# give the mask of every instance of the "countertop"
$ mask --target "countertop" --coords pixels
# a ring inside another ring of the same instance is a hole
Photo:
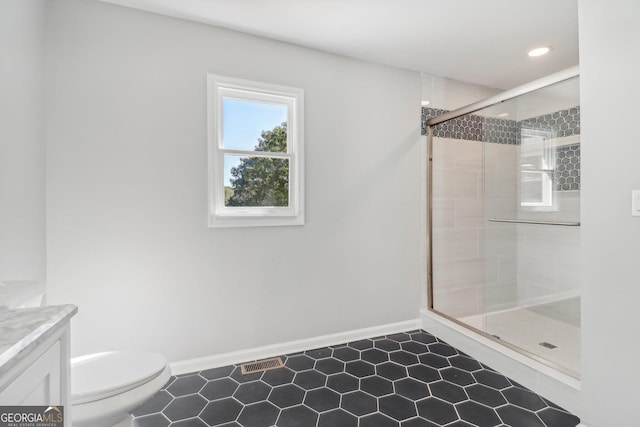
[[[72,316],[77,313],[77,307],[73,305],[61,305],[19,309],[0,309],[0,379],[4,376],[12,367],[25,357],[41,343],[64,327]]]

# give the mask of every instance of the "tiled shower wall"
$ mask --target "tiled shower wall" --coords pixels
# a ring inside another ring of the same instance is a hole
[[[513,218],[552,219],[568,221],[579,219],[579,153],[579,142],[576,136],[579,132],[579,107],[520,121],[488,118],[475,115],[466,116],[434,127],[434,284],[434,307],[455,318],[518,306],[526,306],[577,294],[579,287],[578,269],[579,227],[564,227],[484,222],[484,218]],[[519,206],[518,197],[520,130],[524,127],[537,130],[544,129],[561,136],[558,141],[573,141],[556,149],[557,162],[554,174],[554,204],[559,210],[546,212]],[[446,111],[423,107],[423,130],[427,119]],[[484,170],[482,174],[483,146],[476,141],[491,142],[485,145]]]

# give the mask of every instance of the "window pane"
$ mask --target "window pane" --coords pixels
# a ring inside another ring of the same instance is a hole
[[[289,207],[289,159],[265,157],[256,157],[225,155],[224,162],[225,207]]]
[[[222,126],[223,134],[223,148],[230,148],[254,151],[287,152],[287,106],[282,104],[275,104],[234,99],[224,97],[223,102],[223,122]]]

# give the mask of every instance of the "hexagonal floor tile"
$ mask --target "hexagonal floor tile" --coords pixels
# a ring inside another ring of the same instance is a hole
[[[377,375],[381,376],[390,380],[396,380],[407,376],[406,368],[405,367],[392,362],[386,362],[376,366]]]
[[[230,375],[233,371],[234,367],[232,366],[225,366],[202,371],[199,374],[203,377],[208,380],[212,380],[226,377]]]
[[[443,356],[433,353],[428,353],[419,356],[420,362],[425,365],[433,368],[438,369],[450,366],[448,359]]]
[[[171,394],[176,397],[183,396],[190,394],[196,393],[204,386],[207,381],[199,375],[195,374],[196,375],[189,375],[178,377],[166,390]]]
[[[504,376],[495,372],[489,370],[483,369],[472,374],[478,383],[480,383],[497,390],[502,390],[511,387],[511,384],[508,379]]]
[[[351,375],[344,373],[338,373],[340,374],[330,375],[327,380],[327,387],[328,387],[340,393],[344,393],[359,389],[359,380]]]
[[[359,351],[349,347],[342,347],[333,349],[333,357],[342,361],[345,362],[359,359],[360,355]]]
[[[554,408],[547,408],[537,412],[538,415],[547,426],[550,427],[573,426],[576,425],[580,422],[579,418],[574,415],[568,413]]]
[[[431,382],[440,380],[441,378],[439,371],[433,368],[420,364],[422,365],[417,365],[408,367],[407,369],[409,376],[424,382]]]
[[[165,427],[170,425],[170,421],[161,414],[157,413],[155,414],[149,415],[138,418],[135,419],[133,423],[133,427]]]
[[[291,427],[314,426],[316,425],[318,418],[318,414],[311,409],[303,405],[299,405],[282,410],[276,425],[279,427]]]
[[[360,389],[374,396],[381,397],[379,396],[387,395],[393,393],[393,386],[392,382],[384,378],[377,376],[372,376],[361,380]]]
[[[354,416],[340,409],[337,409],[332,411],[326,412],[320,415],[318,423],[318,427],[357,427],[358,423],[358,419]]]
[[[502,422],[494,410],[478,403],[471,401],[467,401],[459,404],[455,405],[460,416],[460,418],[479,427],[495,427]]]
[[[269,402],[263,401],[262,402],[246,405],[241,412],[238,418],[238,422],[244,427],[269,427],[274,425],[279,414],[280,410]]]
[[[208,427],[208,425],[200,419],[198,418],[192,418],[190,419],[189,419],[177,422],[171,424],[171,427]]]
[[[437,342],[437,339],[432,335],[423,331],[422,331],[414,333],[410,335],[413,341],[416,341],[424,344],[428,344]]]
[[[376,364],[384,362],[389,360],[389,356],[387,352],[374,348],[366,350],[361,353],[361,359],[371,363]]]
[[[373,343],[375,347],[388,352],[393,351],[400,350],[400,343],[397,342],[389,339],[384,338],[386,339],[377,340]]]
[[[368,339],[364,339],[357,341],[348,343],[348,346],[357,350],[363,350],[374,347],[373,346],[373,344],[372,340]]]
[[[319,372],[312,370],[306,371],[298,372],[295,376],[293,383],[297,385],[306,390],[310,390],[316,388],[324,386],[326,383],[327,376]]]
[[[446,380],[459,385],[464,386],[476,383],[475,379],[473,377],[470,373],[454,367],[451,367],[440,370],[440,374],[442,378]]]
[[[241,367],[237,366],[231,374],[230,377],[237,382],[241,383],[259,380],[262,376],[264,372],[259,372],[251,374],[243,375],[241,371]]]
[[[242,404],[232,398],[226,398],[208,403],[199,416],[203,420],[210,425],[219,425],[225,423],[234,421],[238,416],[243,408]]]
[[[361,391],[357,391],[345,394],[342,396],[341,407],[345,410],[357,416],[361,416],[377,412],[377,402],[375,398],[368,394]]]
[[[395,362],[404,366],[415,365],[419,363],[418,356],[403,350],[399,350],[401,351],[397,351],[389,353],[389,358],[390,356],[391,361]]]
[[[274,388],[269,395],[268,400],[280,408],[285,408],[301,404],[304,398],[305,391],[298,386],[291,384],[286,385],[280,386]]]
[[[295,374],[295,372],[286,367],[282,368],[269,370],[264,373],[262,377],[262,381],[272,386],[276,386],[286,384],[292,382]]]
[[[504,395],[508,402],[532,411],[536,411],[546,407],[547,406],[544,402],[540,397],[540,396],[528,390],[526,390],[516,387],[512,387],[501,391],[503,395]]]
[[[261,381],[250,382],[241,384],[234,394],[233,397],[245,404],[249,404],[263,400],[265,400],[271,391],[271,387]]]
[[[494,408],[501,406],[507,403],[507,402],[503,395],[498,391],[494,389],[481,384],[474,384],[464,388],[471,400],[475,401]]]
[[[176,421],[197,416],[207,403],[207,401],[201,396],[197,394],[185,396],[175,398],[162,412],[169,420]]]
[[[302,371],[312,369],[315,363],[315,360],[305,355],[298,355],[289,357],[285,363],[285,366],[294,371]]]
[[[303,403],[318,412],[323,412],[332,409],[338,408],[340,403],[340,395],[331,389],[325,388],[318,389],[307,392]]]
[[[374,365],[364,361],[360,360],[348,362],[346,364],[345,371],[350,374],[360,378],[370,376],[375,374],[375,370]]]
[[[305,351],[305,355],[306,355],[314,359],[320,359],[324,358],[331,357],[332,353],[332,349],[328,347],[323,347],[325,348],[321,348]]]
[[[239,386],[238,383],[229,378],[221,378],[221,379],[210,381],[204,386],[200,392],[201,395],[210,401],[232,396]]]
[[[360,418],[359,427],[399,427],[399,422],[380,413],[377,413]]]
[[[399,380],[394,383],[395,391],[398,394],[402,396],[415,401],[426,397],[430,396],[429,390],[426,384],[420,381],[418,381],[412,378],[404,378],[406,379]]]
[[[395,334],[387,335],[386,338],[400,343],[403,342],[409,341],[411,340],[411,336],[409,334],[405,333],[399,333]]]
[[[413,341],[408,341],[410,342],[405,342],[401,344],[401,346],[403,350],[417,355],[426,353],[429,351],[426,345]]]
[[[506,405],[496,409],[496,411],[504,423],[508,425],[516,426],[539,427],[545,427],[544,424],[536,414],[532,412],[513,405]]]
[[[317,361],[315,365],[315,369],[328,375],[343,372],[345,367],[345,363],[339,360],[332,358],[326,358]]]
[[[425,419],[416,417],[412,419],[403,421],[401,424],[401,427],[439,427],[438,425],[426,420]]]
[[[483,369],[479,362],[471,358],[466,356],[462,356],[458,355],[459,356],[454,356],[449,359],[450,364],[457,368],[462,369],[469,372],[473,372],[478,370]]]
[[[438,354],[447,357],[457,355],[458,353],[455,348],[449,345],[444,343],[439,342],[437,343],[428,345],[430,352]]]
[[[389,395],[379,399],[379,407],[381,412],[390,417],[400,421],[416,416],[417,414],[415,407],[414,402],[399,395]]]
[[[446,381],[439,381],[428,384],[432,395],[440,398],[445,401],[452,403],[456,403],[469,399],[465,392],[463,388],[457,385],[450,383]]]
[[[445,425],[459,419],[456,411],[453,405],[436,398],[430,397],[416,403],[417,409],[420,416],[439,425]]]

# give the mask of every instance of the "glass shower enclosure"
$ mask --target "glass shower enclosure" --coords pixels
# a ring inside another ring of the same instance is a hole
[[[452,112],[426,109],[429,159],[428,195],[429,225],[428,299],[430,310],[576,378],[580,375],[580,283],[579,270],[580,226],[580,119],[578,71],[575,67]]]

